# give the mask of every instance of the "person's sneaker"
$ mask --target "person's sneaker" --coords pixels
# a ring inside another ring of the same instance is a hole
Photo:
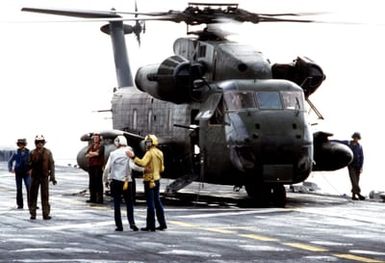
[[[17,209],[23,209],[23,206],[18,206]]]
[[[168,226],[160,226],[156,227],[156,230],[161,230],[162,231],[168,228],[166,227]]]
[[[36,216],[31,216],[30,218],[31,220],[35,220],[36,218]]]
[[[145,228],[141,228],[141,231],[148,231],[155,232],[155,229],[153,228],[143,227]]]
[[[359,200],[354,193],[352,196],[352,200]]]
[[[44,216],[43,219],[46,220],[50,220],[51,218],[51,216]]]
[[[360,200],[365,200],[365,197],[360,194],[358,194],[359,201]]]
[[[139,230],[137,226],[135,225],[131,225],[130,228],[134,231],[138,231]]]
[[[119,232],[123,231],[123,228],[122,227],[118,227],[114,230],[117,231],[121,231]]]

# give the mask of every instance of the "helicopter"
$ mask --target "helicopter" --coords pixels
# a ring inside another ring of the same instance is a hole
[[[220,3],[190,3],[184,11],[150,12],[136,12],[66,10],[58,9],[23,8],[22,11],[59,15],[106,21],[109,23],[101,27],[101,31],[109,35],[112,41],[118,88],[114,89],[111,105],[113,129],[99,132],[103,136],[106,149],[106,157],[114,149],[113,140],[117,135],[124,135],[138,156],[144,153],[144,137],[148,134],[155,134],[159,139],[159,145],[165,156],[165,171],[163,177],[175,180],[166,187],[165,194],[173,194],[194,181],[223,185],[232,185],[236,190],[244,186],[247,194],[259,204],[271,204],[284,207],[286,203],[286,193],[285,186],[305,181],[312,171],[333,171],[347,166],[353,159],[352,151],[345,145],[327,138],[333,135],[328,132],[317,132],[313,134],[307,116],[307,105],[322,117],[309,98],[320,86],[326,77],[321,67],[308,57],[298,57],[291,63],[284,64],[272,63],[260,52],[251,47],[231,41],[216,30],[214,25],[228,20],[253,23],[274,22],[312,23],[316,20],[301,19],[302,13],[258,14],[239,8],[238,4]],[[167,21],[187,24],[187,36],[176,39],[173,46],[174,54],[158,64],[144,65],[138,69],[134,79],[131,72],[124,35],[135,32],[138,40],[145,21]],[[87,145],[78,153],[77,160],[80,167],[87,171],[85,153]],[[80,138],[88,143],[93,133],[87,133]],[[201,25],[205,26],[203,30],[190,29]],[[124,21],[137,21],[133,27]],[[122,15],[131,15],[136,17],[126,18]]]

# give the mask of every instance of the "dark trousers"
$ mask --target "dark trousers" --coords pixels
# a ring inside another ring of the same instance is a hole
[[[147,208],[146,227],[150,229],[155,229],[155,214],[156,212],[157,219],[160,226],[161,227],[165,228],[167,227],[164,214],[164,209],[161,201],[159,192],[160,184],[159,180],[155,182],[155,187],[153,188],[149,188],[149,182],[145,181],[144,184],[145,195],[146,197]]]
[[[354,194],[360,194],[361,191],[359,185],[360,174],[361,170],[354,167],[348,167],[349,174],[352,186],[352,188],[351,192]]]
[[[30,202],[29,199],[29,195],[31,184],[31,176],[26,172],[15,172],[16,188],[16,200],[18,208],[23,208],[23,190],[22,192],[23,184],[23,180],[26,189],[27,203],[29,207]]]
[[[111,194],[113,198],[114,202],[114,215],[115,223],[116,227],[120,228],[124,227],[122,226],[121,211],[121,205],[122,195],[126,204],[127,214],[127,218],[130,226],[134,226],[135,225],[134,216],[133,193],[132,188],[132,182],[129,183],[128,188],[127,190],[123,190],[124,181],[112,180],[111,185]]]
[[[88,171],[89,173],[89,185],[90,197],[90,201],[96,203],[103,203],[103,180],[102,175],[103,177],[103,171],[101,166],[90,166]]]
[[[43,217],[48,217],[50,213],[49,194],[49,182],[48,177],[44,176],[32,176],[30,192],[30,215],[32,216],[36,216],[36,211],[38,195],[39,188],[39,186],[41,191],[41,195],[42,211]]]

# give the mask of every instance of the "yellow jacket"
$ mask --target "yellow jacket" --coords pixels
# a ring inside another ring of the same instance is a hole
[[[164,171],[164,159],[162,151],[157,148],[153,146],[149,149],[141,159],[137,157],[134,158],[134,163],[145,168],[144,173],[143,180],[146,181],[156,181],[160,179],[160,173]]]

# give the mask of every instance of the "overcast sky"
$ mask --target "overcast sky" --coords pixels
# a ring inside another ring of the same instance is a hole
[[[107,10],[112,9],[133,11],[134,1],[123,0],[117,1],[80,0],[72,1],[39,0],[29,1],[1,0],[0,5],[0,26],[2,35],[0,45],[0,105],[1,127],[0,146],[14,146],[17,138],[26,137],[32,147],[35,134],[43,134],[48,142],[47,146],[58,159],[75,159],[78,151],[85,144],[79,141],[82,134],[96,130],[104,130],[112,128],[111,114],[107,113],[95,113],[96,110],[110,109],[110,102],[116,82],[110,39],[98,29],[104,24],[100,22],[31,23],[37,20],[62,20],[61,17],[20,12],[22,6]],[[310,24],[289,24],[285,23],[252,25],[246,24],[235,28],[239,34],[232,38],[255,46],[274,62],[283,63],[290,62],[298,56],[307,56],[314,60],[324,69],[327,79],[320,88],[311,98],[326,119],[314,128],[334,133],[338,139],[348,139],[354,131],[361,131],[366,155],[364,183],[368,185],[366,191],[378,185],[378,177],[382,171],[382,135],[381,124],[384,82],[383,64],[385,59],[383,34],[385,30],[383,16],[380,0],[358,1],[304,1],[270,0],[266,1],[237,1],[242,8],[255,12],[326,12],[313,18],[329,21],[363,22],[363,25]],[[162,22],[147,22],[147,31],[142,37],[142,44],[140,49],[133,36],[127,36],[129,59],[134,70],[141,65],[160,62],[172,54],[173,39],[185,35],[185,25]],[[139,11],[156,11],[181,10],[185,8],[187,1],[170,0],[166,1],[138,1]],[[385,180],[381,179],[380,188],[385,189]],[[21,24],[9,21],[30,21]]]

